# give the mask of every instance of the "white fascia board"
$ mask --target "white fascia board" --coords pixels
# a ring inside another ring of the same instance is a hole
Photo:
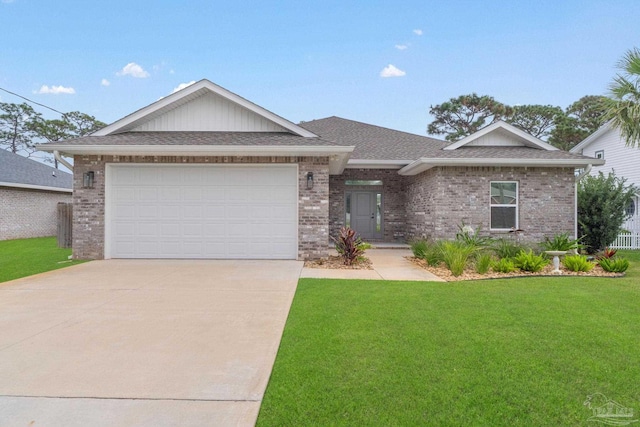
[[[603,125],[593,133],[586,138],[568,151],[574,153],[581,153],[584,148],[585,148],[593,142],[598,138],[608,131],[612,129],[612,120]]]
[[[38,150],[50,152],[55,151],[71,155],[174,155],[197,156],[245,156],[249,155],[260,156],[267,155],[290,156],[329,156],[333,154],[348,154],[354,151],[355,146],[294,146],[250,145],[164,145],[66,145],[48,144],[37,148]]]
[[[68,193],[72,193],[74,190],[67,188],[55,187],[45,186],[26,184],[6,182],[0,182],[0,187],[8,187],[28,189],[59,192]]]
[[[352,169],[399,169],[413,162],[412,160],[372,160],[354,159],[350,159],[347,164],[345,168]]]
[[[318,137],[317,135],[261,107],[256,104],[217,85],[206,79],[204,79],[179,91],[169,95],[103,128],[93,133],[92,136],[104,136],[112,134],[151,114],[171,105],[184,98],[202,89],[206,89],[263,117],[302,137]]]
[[[443,148],[443,150],[454,150],[467,144],[500,128],[521,138],[530,143],[526,145],[532,146],[549,151],[555,151],[559,149],[531,135],[512,125],[503,121],[498,121],[450,145]]]
[[[479,166],[492,167],[584,167],[590,164],[596,166],[603,165],[605,160],[588,158],[582,159],[504,159],[488,158],[466,159],[434,159],[424,158],[417,160],[401,169],[398,173],[401,175],[415,175],[437,166],[466,166],[477,167]]]

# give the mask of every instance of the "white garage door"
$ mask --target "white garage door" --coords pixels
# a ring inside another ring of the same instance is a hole
[[[223,259],[297,259],[297,165],[192,165],[186,166],[160,165],[109,165],[107,169],[106,257],[119,258],[200,258]]]

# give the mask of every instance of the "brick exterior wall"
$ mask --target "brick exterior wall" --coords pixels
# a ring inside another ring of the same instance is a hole
[[[498,237],[510,234],[503,231],[490,231],[490,181],[517,181],[519,185],[519,227],[524,230],[523,240],[534,242],[541,241],[546,236],[564,232],[574,233],[575,207],[575,180],[573,168],[521,168],[499,167],[438,167],[409,178],[407,189],[407,238],[453,238],[458,230],[457,226],[463,222],[476,228],[481,227],[482,233]]]
[[[16,188],[10,187],[0,187],[0,240],[52,236],[57,234],[57,203],[62,202],[68,203],[72,200],[71,193]]]
[[[329,186],[327,157],[215,157],[202,156],[198,157],[180,156],[74,156],[74,182],[73,255],[75,259],[104,259],[105,215],[105,165],[109,163],[146,163],[169,164],[221,164],[242,163],[249,164],[272,163],[297,163],[299,167],[299,224],[298,228],[299,238],[298,259],[306,259],[326,257],[328,253],[328,200]],[[88,189],[82,188],[83,173],[88,171],[94,171],[94,188]],[[314,172],[314,189],[306,190],[307,172]]]
[[[346,180],[382,180],[383,184],[382,188],[373,186],[349,186],[348,190],[382,190],[383,218],[383,240],[388,242],[399,241],[404,241],[406,234],[406,201],[405,188],[408,181],[406,177],[399,175],[396,170],[388,169],[345,169],[342,175],[334,175],[330,177],[329,194],[329,214],[330,232],[332,236],[336,236],[341,228],[345,225],[345,192],[347,191]]]

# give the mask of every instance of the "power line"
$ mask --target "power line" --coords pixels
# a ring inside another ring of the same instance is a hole
[[[29,99],[25,97],[13,92],[0,87],[0,91],[1,90],[8,93],[23,99],[29,102],[43,107],[53,111],[62,115],[65,115],[65,113],[59,111],[53,108],[35,101]]]

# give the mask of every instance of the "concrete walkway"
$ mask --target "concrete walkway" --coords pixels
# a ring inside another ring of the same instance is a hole
[[[366,256],[372,261],[373,270],[324,269],[309,268],[304,267],[300,277],[307,278],[361,279],[384,280],[419,281],[438,281],[442,282],[445,281],[424,269],[417,266],[404,257],[413,256],[411,251],[407,249],[370,249],[366,251]]]
[[[254,426],[275,358],[303,263],[298,261],[109,260],[96,261],[14,281],[0,284],[0,426],[240,426]]]

